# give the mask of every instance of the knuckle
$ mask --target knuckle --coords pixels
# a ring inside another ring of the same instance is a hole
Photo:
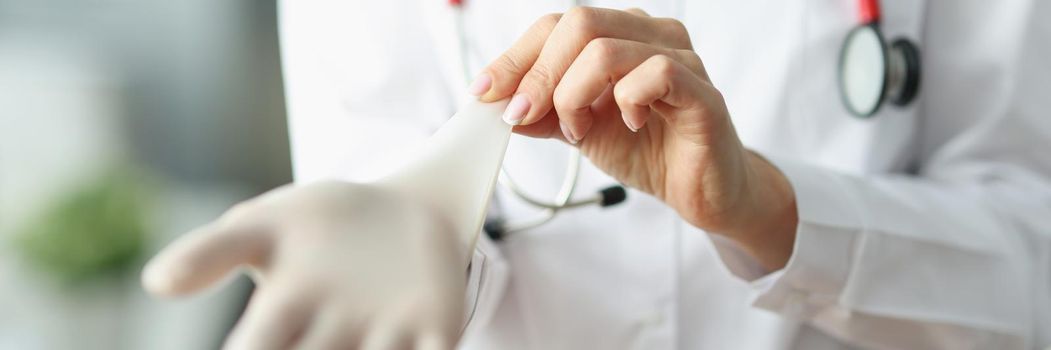
[[[586,51],[590,58],[599,61],[608,61],[611,57],[615,57],[620,50],[620,46],[618,40],[604,37],[595,39],[589,42],[585,48],[585,53]]]
[[[538,29],[542,29],[545,31],[550,31],[558,23],[562,16],[562,13],[550,13],[540,17],[534,24],[534,28]]]
[[[546,65],[538,64],[530,68],[528,72],[525,75],[523,82],[527,84],[531,84],[536,87],[551,89],[556,85],[559,79],[552,69],[548,68]]]
[[[676,61],[672,58],[668,56],[664,55],[655,55],[652,59],[656,68],[656,73],[662,77],[670,77],[674,76],[678,74],[678,66]]]
[[[687,48],[692,48],[692,44],[688,30],[684,23],[674,18],[663,18],[659,20],[662,28],[664,28],[665,34],[674,45]]]
[[[725,106],[726,102],[724,94],[720,90],[709,84],[705,86],[707,86],[712,100],[716,105],[721,106]]]
[[[566,12],[565,17],[569,24],[573,27],[575,31],[589,37],[597,36],[599,29],[599,13],[595,8],[577,6]]]
[[[654,63],[652,63],[655,68],[657,74],[664,75],[674,74],[676,69],[675,60],[666,55],[660,54],[653,56],[650,60]]]
[[[680,50],[680,55],[682,58],[684,65],[685,65],[692,70],[700,74],[704,72],[703,63],[699,55],[695,51],[691,50]]]
[[[587,16],[592,12],[592,9],[585,6],[574,6],[565,12],[565,16],[569,19],[574,21]]]
[[[513,73],[516,72],[524,72],[528,67],[526,67],[523,59],[516,54],[511,52],[507,52],[499,57],[495,62],[493,67],[496,72],[494,73],[509,72]]]

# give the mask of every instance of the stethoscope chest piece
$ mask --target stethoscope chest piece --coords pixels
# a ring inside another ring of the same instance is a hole
[[[919,89],[920,71],[920,60],[918,48],[908,40],[903,38],[896,40],[888,46],[875,23],[870,23],[856,27],[848,33],[840,52],[838,68],[839,87],[844,105],[853,114],[862,118],[872,117],[886,101],[899,106],[906,106],[914,100]]]

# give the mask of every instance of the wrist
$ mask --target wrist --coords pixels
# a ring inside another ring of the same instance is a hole
[[[771,271],[783,268],[791,256],[793,251],[798,218],[794,191],[788,179],[777,167],[755,152],[747,150],[750,174],[745,191],[750,202],[746,216],[742,218],[740,226],[732,232],[728,232],[724,235],[735,241],[747,252],[759,261],[761,265]]]
[[[756,259],[763,267],[773,271],[785,266],[793,251],[798,217],[794,192],[788,179],[778,168],[761,156],[737,143],[736,147],[728,146],[722,149],[737,149],[734,153],[724,153],[720,160],[692,168],[678,169],[673,173],[687,176],[666,178],[665,191],[659,197],[677,211],[685,221],[709,233],[723,236],[735,242]]]

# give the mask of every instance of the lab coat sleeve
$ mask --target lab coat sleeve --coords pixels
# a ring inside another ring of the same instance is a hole
[[[849,175],[825,168],[796,157],[767,155],[792,183],[796,196],[799,220],[794,252],[784,269],[773,272],[763,271],[725,240],[715,240],[722,259],[733,274],[753,283],[756,306],[803,320],[842,340],[872,348],[958,349],[963,348],[1013,349],[1042,348],[1051,345],[1051,157],[1051,115],[1047,95],[1051,90],[1051,73],[1045,61],[1051,52],[1046,21],[1051,3],[1034,1],[1008,5],[965,6],[933,9],[927,51],[941,67],[928,66],[924,109],[920,117],[928,123],[918,146],[922,166],[916,174],[883,174]],[[963,18],[946,19],[934,17],[939,13]],[[989,11],[987,17],[967,11]],[[993,35],[983,31],[1001,31]]]
[[[784,270],[756,280],[756,306],[809,320],[832,335],[861,344],[895,348],[999,348],[1003,349],[1028,348],[1040,331],[1036,314],[1047,312],[1047,240],[1038,229],[1047,227],[1046,203],[1051,196],[1045,183],[1033,189],[1035,196],[1005,184],[952,184],[929,178],[892,177],[874,178],[845,176],[799,162],[784,159],[775,161],[791,180],[796,191],[800,219],[794,253]]]

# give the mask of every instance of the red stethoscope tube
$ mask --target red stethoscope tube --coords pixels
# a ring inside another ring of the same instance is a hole
[[[858,17],[861,24],[866,25],[878,23],[880,19],[880,9],[879,0],[859,0],[858,13]]]

